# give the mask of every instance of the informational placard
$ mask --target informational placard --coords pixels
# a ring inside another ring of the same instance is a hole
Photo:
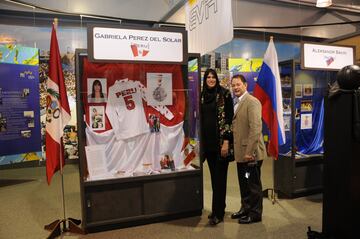
[[[332,70],[336,71],[339,70],[345,66],[349,65],[353,65],[355,60],[354,49],[356,47],[348,46],[326,45],[314,43],[302,43],[301,60],[301,65],[303,69],[311,69],[328,70]]]
[[[177,63],[184,63],[185,59],[187,59],[185,52],[187,52],[186,32],[180,29],[177,31],[167,31],[163,29],[159,30],[148,29],[135,29],[112,27],[106,27],[92,26],[88,28],[88,40],[89,58],[93,61],[129,61],[152,62]]]
[[[41,147],[39,96],[39,66],[4,63],[0,63],[0,141],[0,156],[6,155],[40,151]]]

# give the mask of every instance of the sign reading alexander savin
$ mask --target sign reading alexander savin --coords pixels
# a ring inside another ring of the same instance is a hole
[[[311,69],[334,70],[338,70],[348,65],[353,65],[355,60],[354,49],[356,47],[350,46],[346,46],[328,45],[313,43],[302,43],[302,51],[301,60],[303,69]]]
[[[150,62],[154,61],[159,62],[167,62],[180,63],[184,62],[185,39],[183,31],[176,32],[160,30],[149,30],[106,27],[99,27],[95,26],[90,28],[89,37],[89,52],[94,61],[133,61]]]

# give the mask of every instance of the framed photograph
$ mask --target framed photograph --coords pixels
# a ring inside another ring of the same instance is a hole
[[[282,93],[283,99],[290,99],[291,97],[291,88],[282,88]]]
[[[313,84],[304,84],[303,91],[303,95],[306,96],[312,96],[313,94]]]
[[[31,136],[31,130],[24,130],[22,131],[21,132],[21,136],[24,138],[30,138]]]
[[[90,127],[95,130],[105,130],[105,111],[104,113],[105,107],[103,106],[91,106],[89,107],[90,119]]]
[[[24,117],[29,118],[34,118],[34,111],[23,111],[23,113]]]
[[[284,123],[284,130],[286,131],[290,131],[291,125],[291,116],[288,115],[283,117]]]
[[[286,114],[291,114],[291,102],[287,100],[283,100],[283,112],[284,116]]]
[[[171,105],[173,104],[172,99],[172,74],[170,73],[148,73],[146,74],[147,84],[147,103],[148,105],[157,106],[161,105],[159,106]]]
[[[87,85],[88,93],[87,91],[88,97],[88,102],[91,103],[103,103],[107,101],[107,93],[106,95],[107,89],[107,79],[105,78],[88,78],[87,81]]]
[[[301,112],[312,112],[313,110],[313,104],[312,100],[302,100],[301,103]]]
[[[303,94],[302,96],[302,85],[300,84],[296,84],[295,87],[295,98],[302,98]]]
[[[312,115],[311,113],[309,114],[301,114],[301,130],[308,129],[312,129]]]

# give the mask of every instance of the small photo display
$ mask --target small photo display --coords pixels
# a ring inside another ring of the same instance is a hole
[[[23,113],[24,117],[29,118],[34,118],[34,111],[24,111]]]
[[[285,101],[284,99],[283,104],[283,114],[291,114],[291,110],[290,101]]]
[[[34,128],[35,127],[35,123],[33,118],[30,118],[28,121],[28,127],[30,128]]]
[[[300,84],[296,84],[295,87],[295,98],[302,98],[303,94],[302,96],[302,85]]]
[[[282,95],[284,99],[290,99],[291,97],[291,89],[289,88],[283,88],[282,91]]]
[[[281,85],[284,87],[291,87],[291,80],[290,76],[286,75],[285,76],[281,76]]]
[[[30,93],[30,89],[28,88],[24,88],[22,93],[22,97],[24,98],[28,96]]]
[[[92,129],[97,130],[105,130],[105,117],[104,106],[91,106],[89,107],[90,117],[90,125]]]
[[[0,132],[4,132],[7,131],[7,119],[5,117],[4,118],[0,112]]]
[[[147,104],[153,106],[159,106],[171,105],[173,104],[172,99],[172,74],[170,73],[148,73],[146,74],[147,82]]]
[[[24,138],[30,138],[31,136],[31,130],[24,130],[22,131],[21,132],[21,136]]]
[[[171,171],[175,171],[175,166],[172,156],[169,154],[164,154],[161,158],[160,163],[161,169],[170,169]]]
[[[107,93],[107,79],[105,78],[88,78],[87,80],[88,98],[88,102],[91,103],[103,103],[107,101],[107,96],[106,91]]]
[[[301,103],[301,112],[312,112],[313,110],[313,105],[312,100],[302,100]]]
[[[148,120],[149,124],[150,132],[154,133],[155,132],[159,132],[160,130],[160,118],[154,114],[149,114]]]
[[[301,114],[301,130],[308,129],[312,129],[312,114]]]
[[[313,94],[313,84],[304,84],[303,89],[303,95],[306,96],[312,96]]]
[[[291,125],[291,120],[290,122],[291,117],[287,115],[288,116],[285,116],[283,117],[284,121],[284,130],[286,131],[290,131]]]

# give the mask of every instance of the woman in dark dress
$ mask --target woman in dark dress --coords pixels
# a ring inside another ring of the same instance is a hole
[[[230,91],[220,86],[219,80],[216,72],[212,69],[207,69],[204,75],[203,87],[201,95],[201,125],[202,159],[203,161],[207,160],[211,177],[211,183],[213,192],[212,199],[212,213],[208,216],[210,225],[215,225],[223,221],[225,212],[226,202],[225,204],[226,194],[227,176],[229,161],[233,161],[232,133],[233,105],[233,103]]]

